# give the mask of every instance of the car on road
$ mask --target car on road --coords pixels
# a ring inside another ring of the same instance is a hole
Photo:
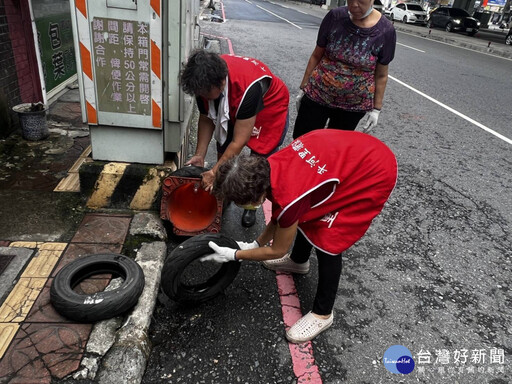
[[[374,0],[373,8],[377,10],[378,11],[383,14],[384,12],[384,7],[381,1],[379,0]]]
[[[426,11],[422,8],[420,4],[416,3],[400,3],[390,9],[390,17],[392,21],[397,20],[401,21],[405,23],[409,23],[420,24],[425,25],[427,20],[427,15]]]
[[[512,45],[512,28],[510,28],[505,40],[505,44],[510,45]]]
[[[480,21],[470,16],[466,10],[459,8],[440,7],[432,11],[427,22],[427,28],[439,27],[443,28],[448,32],[456,31],[459,32],[466,32],[469,36],[473,36],[479,31],[480,25]]]

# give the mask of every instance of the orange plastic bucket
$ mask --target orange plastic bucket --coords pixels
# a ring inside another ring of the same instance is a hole
[[[162,191],[163,189],[160,215],[162,219],[171,221],[173,228],[173,232],[178,235],[192,236],[203,233],[220,233],[222,212],[222,202],[201,187],[201,177],[187,177],[190,175],[199,174],[205,171],[201,168],[195,167],[186,167],[178,170],[166,178],[163,182]]]

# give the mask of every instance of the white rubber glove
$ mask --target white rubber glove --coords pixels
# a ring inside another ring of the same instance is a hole
[[[252,241],[254,242],[249,243],[241,241],[236,241],[240,249],[243,250],[254,249],[260,247],[260,246],[257,240]]]
[[[366,112],[365,116],[361,119],[360,124],[360,126],[362,130],[362,132],[366,133],[368,132],[377,125],[378,120],[380,112],[380,110],[376,109],[371,110],[373,111]]]
[[[305,93],[304,92],[301,88],[299,91],[299,93],[296,98],[296,109],[298,113],[300,106],[303,97]]]
[[[232,261],[236,261],[236,251],[238,250],[232,248],[219,246],[212,241],[207,244],[215,253],[202,257],[199,261],[214,261],[220,263],[228,262]]]

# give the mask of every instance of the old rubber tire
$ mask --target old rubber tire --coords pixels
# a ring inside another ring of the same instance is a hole
[[[208,233],[194,236],[188,239],[175,248],[169,255],[165,261],[161,276],[161,286],[163,291],[168,297],[182,305],[191,306],[199,304],[212,299],[220,294],[232,283],[240,268],[240,262],[235,261],[226,263],[206,262],[200,262],[200,258],[213,252],[208,245],[209,240],[219,245],[239,249],[238,244],[232,239],[222,234],[214,234]]]
[[[170,176],[182,177],[195,178],[201,178],[201,173],[208,171],[208,169],[203,167],[189,166],[185,166],[183,167],[178,169],[169,175]]]
[[[144,274],[140,266],[133,260],[123,255],[117,254],[96,254],[86,256],[73,261],[68,264],[59,271],[53,280],[50,291],[50,299],[54,308],[63,316],[76,321],[89,323],[118,316],[126,312],[136,304],[141,294],[145,284]],[[120,277],[124,280],[118,288],[107,291],[98,292],[91,295],[80,294],[72,290],[82,281],[92,276],[102,274],[111,274],[115,277]]]
[[[447,32],[451,32],[453,28],[453,26],[451,22],[449,22],[445,27],[445,31]]]

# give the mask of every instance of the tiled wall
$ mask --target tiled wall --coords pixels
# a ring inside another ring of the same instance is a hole
[[[6,137],[14,128],[11,124],[13,114],[10,110],[10,107],[21,102],[15,63],[9,32],[8,21],[6,11],[5,0],[0,0],[0,137]]]
[[[4,9],[8,30],[8,35],[12,49],[12,56],[14,61],[15,67],[10,67],[9,71],[15,71],[17,78],[19,92],[19,96],[18,100],[24,103],[42,101],[42,97],[33,35],[28,0],[3,0]],[[15,83],[9,85],[8,92],[14,92]],[[10,98],[13,101],[11,106],[19,102]],[[7,36],[2,36],[2,43]]]

